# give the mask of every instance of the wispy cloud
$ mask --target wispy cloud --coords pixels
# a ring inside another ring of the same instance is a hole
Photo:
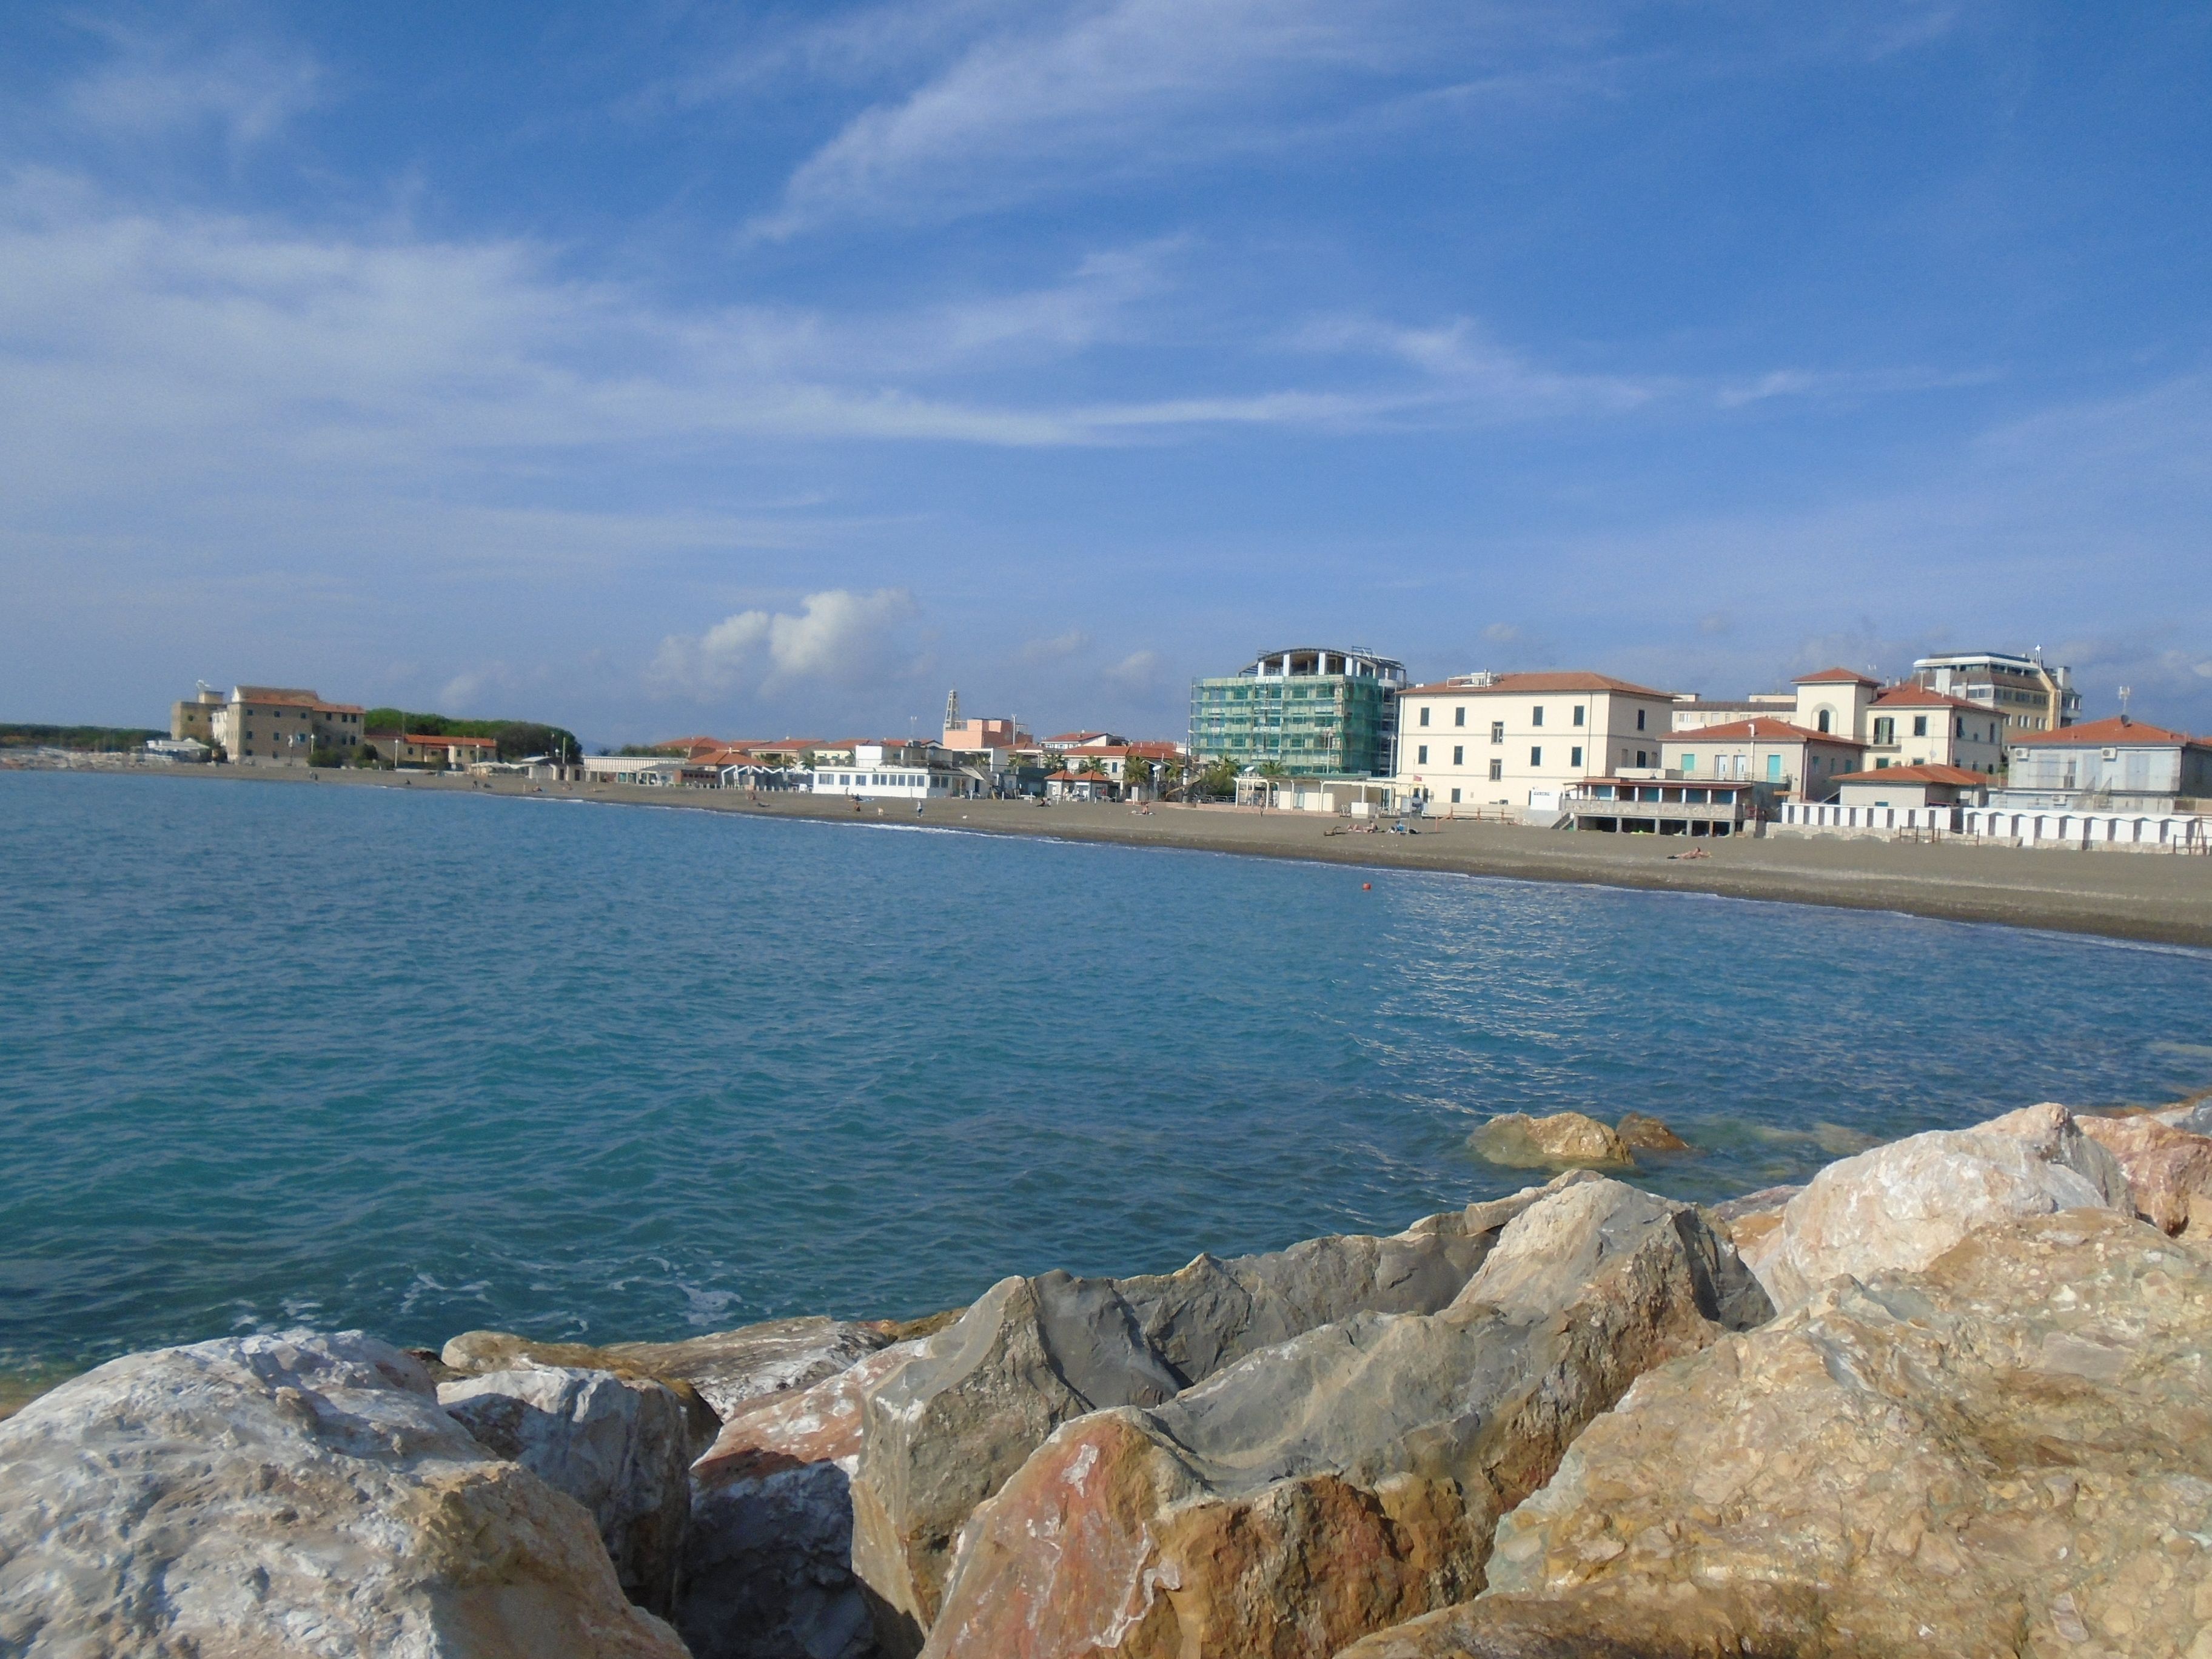
[[[1091,635],[1080,629],[1068,629],[1058,635],[1030,641],[1023,646],[1016,655],[1023,664],[1033,665],[1058,662],[1072,657],[1085,649],[1091,644]]]
[[[1481,27],[1528,32],[1515,8],[1478,4],[1441,25],[1435,11],[1393,0],[1350,9],[1311,0],[1111,0],[1025,9],[970,40],[915,87],[863,110],[792,173],[778,206],[755,222],[759,234],[782,237],[844,216],[884,217],[909,221],[1002,205],[1051,187],[1071,173],[1097,181],[1278,142],[1279,129],[1316,118],[1365,85],[1372,94],[1439,46],[1440,32],[1460,42]]]
[[[108,60],[64,90],[62,106],[71,119],[107,137],[136,141],[172,137],[199,129],[211,130],[234,149],[269,141],[318,102],[326,87],[326,73],[313,54],[298,46],[264,39],[240,39],[211,45],[185,33],[141,30],[105,20],[89,24],[113,48]]]

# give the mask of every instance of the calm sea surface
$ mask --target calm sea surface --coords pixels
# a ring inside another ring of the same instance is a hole
[[[417,1345],[482,1325],[599,1340],[672,1336],[790,1312],[907,1316],[963,1302],[1007,1272],[1144,1272],[1338,1230],[1378,1230],[1526,1183],[1465,1151],[1469,1127],[1495,1110],[1656,1113],[1709,1152],[1641,1178],[1705,1199],[1802,1176],[1839,1149],[2033,1102],[2148,1100],[2212,1084],[2212,955],[1820,908],[916,831],[453,794],[19,773],[0,785],[0,1368],[76,1365],[139,1346],[278,1325],[360,1326]]]

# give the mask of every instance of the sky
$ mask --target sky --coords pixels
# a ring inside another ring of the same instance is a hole
[[[197,681],[312,685],[335,700],[562,722],[588,740],[930,732],[952,686],[967,713],[1180,738],[1191,680],[1288,644],[1344,644],[1401,658],[1417,677],[1559,665],[1728,697],[1836,663],[1894,676],[1931,650],[2035,648],[2074,669],[2087,708],[2212,730],[2212,7],[1867,0],[1857,5],[1259,0],[914,0],[908,4],[21,4],[0,9],[0,719],[156,725]]]

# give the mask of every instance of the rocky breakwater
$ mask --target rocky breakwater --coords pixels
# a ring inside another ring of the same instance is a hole
[[[1255,1352],[1167,1402],[1084,1415],[1060,1428],[967,1523],[943,1607],[923,1653],[931,1659],[1221,1655],[1327,1656],[1348,1639],[1479,1590],[1495,1519],[1546,1480],[1574,1435],[1646,1369],[1766,1319],[1768,1299],[1694,1211],[1610,1181],[1586,1177],[1523,1207],[1461,1293],[1436,1315],[1360,1312]]]
[[[674,1344],[554,1345],[469,1332],[429,1363],[358,1334],[247,1338],[129,1357],[66,1385],[0,1425],[0,1654],[44,1658],[365,1653],[481,1659],[528,1654],[748,1659],[1200,1655],[1212,1658],[1743,1655],[1788,1659],[1895,1653],[2212,1655],[2211,1141],[2206,1109],[2092,1120],[2047,1105],[1843,1158],[1808,1182],[1701,1211],[1583,1170],[1384,1237],[1339,1237],[1137,1279],[1008,1279],[963,1312],[917,1326],[788,1320]],[[1632,1122],[1641,1156],[1675,1152]]]

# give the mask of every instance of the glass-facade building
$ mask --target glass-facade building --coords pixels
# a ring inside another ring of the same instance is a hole
[[[1190,756],[1200,765],[1224,758],[1249,771],[1273,762],[1291,777],[1388,775],[1393,767],[1398,694],[1407,683],[1403,664],[1363,649],[1308,647],[1264,653],[1234,675],[1197,679],[1192,685],[1188,738]]]

